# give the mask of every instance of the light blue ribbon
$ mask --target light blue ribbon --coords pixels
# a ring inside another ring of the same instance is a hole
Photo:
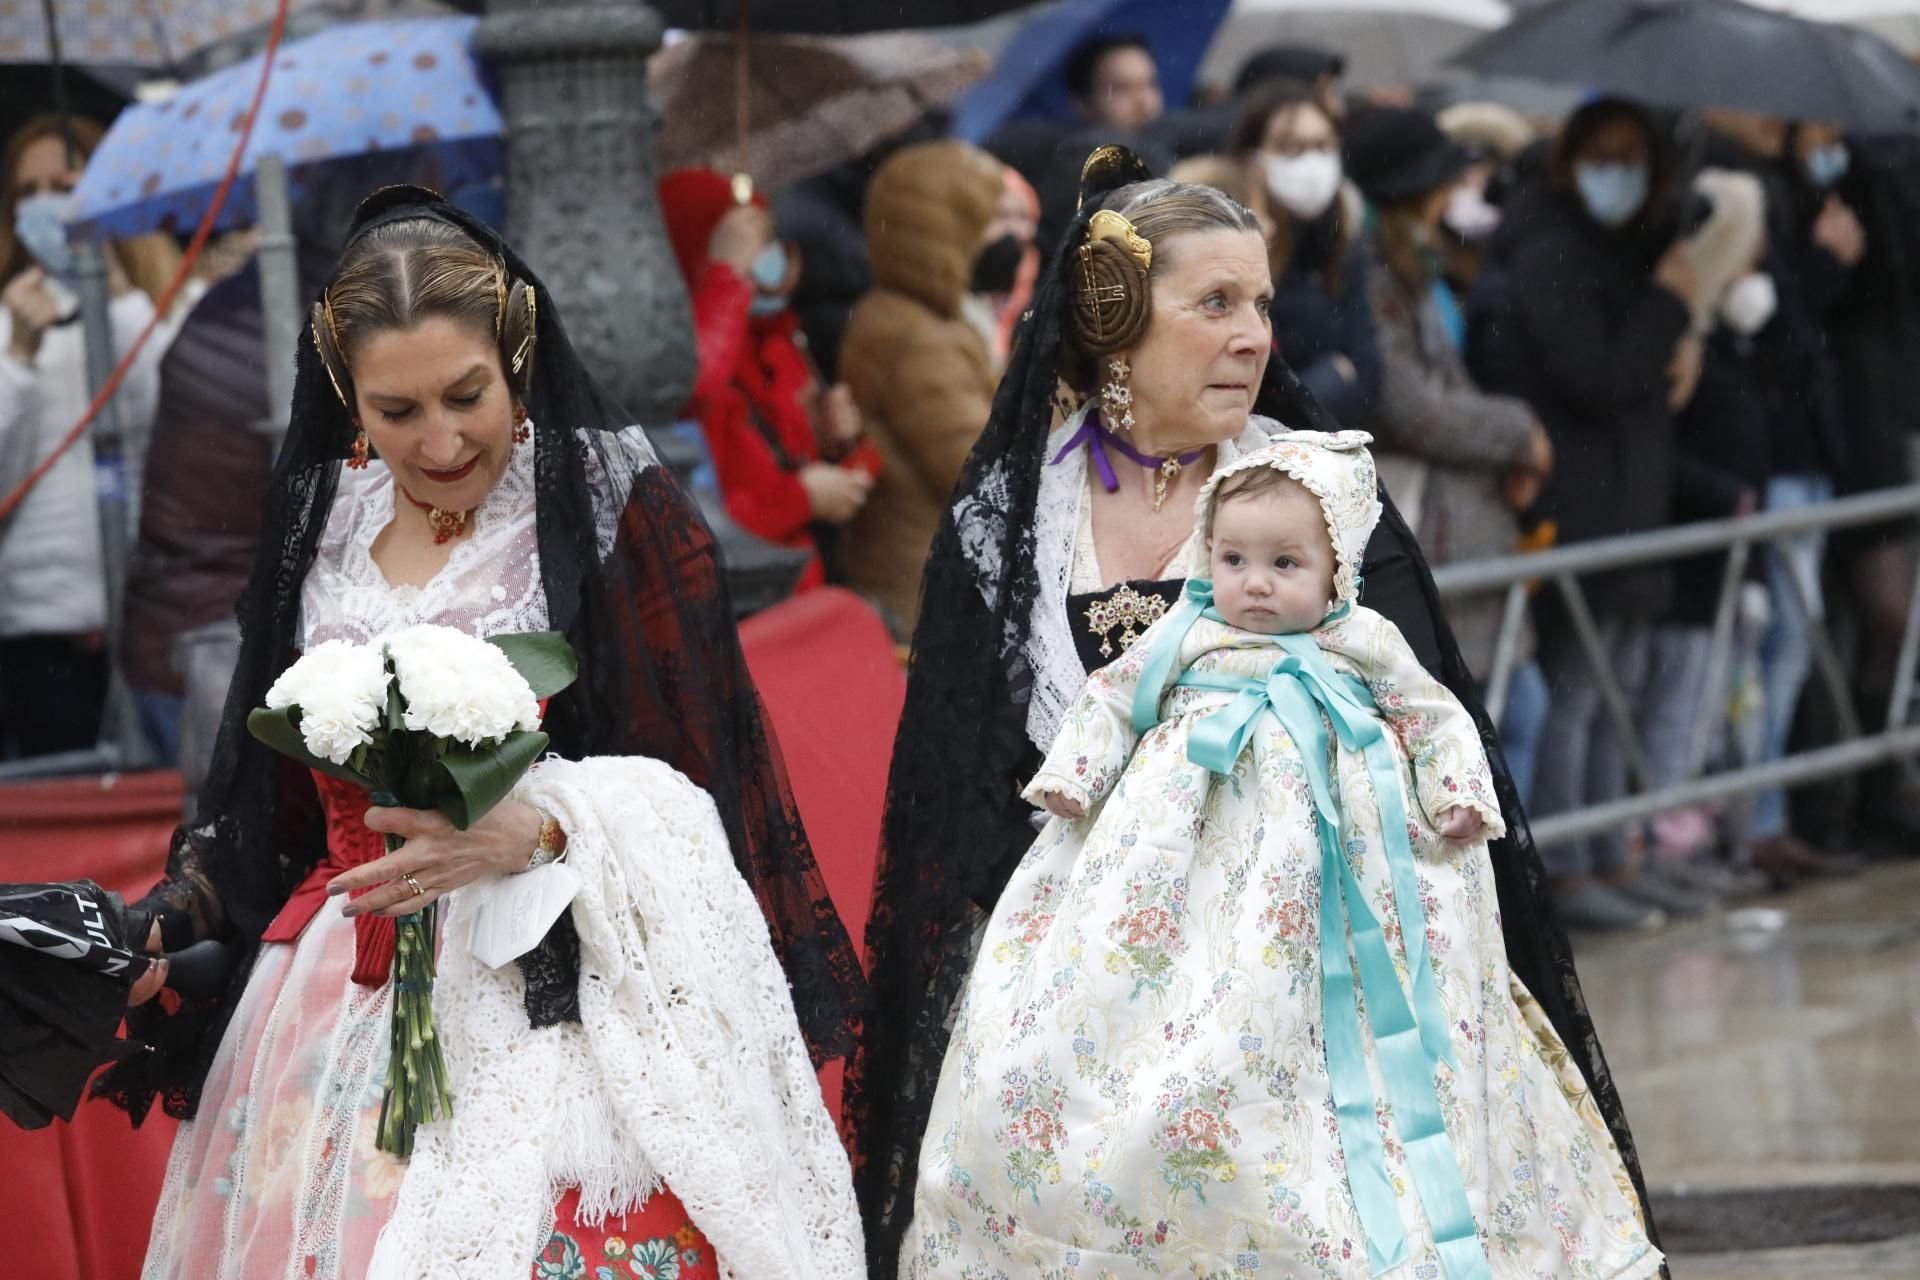
[[[1407,1261],[1405,1232],[1381,1140],[1356,998],[1364,998],[1392,1114],[1448,1280],[1491,1280],[1459,1168],[1441,1114],[1433,1076],[1440,1063],[1458,1068],[1426,945],[1426,927],[1395,753],[1366,684],[1335,671],[1310,635],[1274,636],[1284,654],[1264,679],[1187,671],[1172,684],[1234,695],[1226,707],[1198,719],[1189,733],[1187,759],[1219,775],[1229,774],[1261,717],[1273,714],[1301,750],[1313,794],[1321,849],[1320,956],[1328,1068],[1348,1177],[1375,1275]],[[1343,809],[1327,768],[1333,741],[1363,756],[1380,809],[1380,823],[1414,994],[1409,1004],[1381,926],[1371,911],[1345,850]],[[1131,718],[1142,735],[1160,721],[1158,707],[1187,631],[1200,616],[1220,620],[1208,581],[1192,580],[1145,660]]]

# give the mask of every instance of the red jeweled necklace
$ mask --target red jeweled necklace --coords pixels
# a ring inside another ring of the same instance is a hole
[[[435,545],[441,545],[459,536],[463,533],[470,515],[470,511],[448,511],[416,499],[402,487],[396,486],[401,494],[410,504],[424,513],[426,521],[433,532]]]

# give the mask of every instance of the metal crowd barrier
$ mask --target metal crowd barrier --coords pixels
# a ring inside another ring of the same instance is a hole
[[[1697,717],[1686,776],[1677,781],[1652,778],[1639,728],[1619,685],[1580,580],[1583,575],[1724,551],[1728,556],[1717,599],[1705,687],[1708,707],[1730,678],[1737,601],[1754,551],[1800,534],[1920,516],[1920,483],[1790,510],[1685,524],[1651,532],[1596,540],[1550,550],[1442,566],[1433,573],[1442,598],[1453,599],[1504,592],[1504,607],[1492,668],[1484,674],[1488,711],[1497,720],[1506,703],[1530,593],[1537,587],[1558,592],[1623,751],[1638,791],[1616,801],[1545,817],[1531,824],[1536,843],[1547,845],[1581,838],[1677,809],[1857,772],[1889,760],[1909,761],[1920,752],[1920,726],[1909,725],[1920,645],[1920,555],[1916,559],[1884,732],[1863,734],[1845,671],[1822,617],[1813,617],[1806,585],[1790,572],[1795,608],[1808,620],[1814,669],[1833,700],[1841,741],[1762,764],[1702,774],[1712,725],[1707,715]]]

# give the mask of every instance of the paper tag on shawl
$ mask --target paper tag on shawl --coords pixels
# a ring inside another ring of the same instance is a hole
[[[565,863],[552,863],[532,870],[469,886],[464,892],[474,904],[469,946],[472,953],[490,967],[498,969],[536,947],[579,891],[580,877]]]

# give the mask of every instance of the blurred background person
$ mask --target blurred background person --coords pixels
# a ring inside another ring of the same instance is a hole
[[[0,528],[0,757],[90,749],[98,739],[109,677],[104,641],[107,611],[93,448],[85,435],[38,481]],[[15,491],[84,415],[91,401],[73,258],[64,224],[87,159],[104,134],[92,121],[43,116],[28,121],[7,142],[0,167],[0,457],[0,499]],[[111,328],[116,352],[124,352],[155,317],[155,303],[178,265],[179,250],[163,235],[107,245]],[[131,539],[137,524],[142,462],[151,435],[164,335],[155,335],[130,369],[117,394]]]
[[[1480,274],[1484,254],[1503,216],[1502,204],[1516,183],[1521,156],[1539,140],[1533,127],[1522,115],[1496,102],[1465,102],[1443,109],[1434,118],[1444,134],[1468,151],[1471,161],[1456,183],[1442,217],[1441,236],[1444,277],[1462,311]],[[1455,319],[1464,347],[1464,319]]]
[[[1063,70],[1075,113],[1084,124],[1126,131],[1138,130],[1161,117],[1165,109],[1157,67],[1150,44],[1144,37],[1132,34],[1097,36],[1080,44],[1069,57]]]
[[[840,346],[853,309],[872,284],[862,220],[867,190],[878,167],[899,149],[945,136],[947,119],[943,111],[933,109],[918,122],[865,153],[834,168],[770,193],[776,236],[794,248],[802,264],[799,278],[791,294],[791,307],[807,340],[809,354],[829,381],[838,376]]]
[[[859,411],[845,385],[824,386],[804,347],[788,298],[802,267],[796,253],[774,236],[774,221],[763,196],[737,204],[728,178],[711,169],[684,169],[664,176],[658,189],[669,238],[692,303],[699,368],[686,414],[700,421],[728,514],[749,532],[781,545],[813,552],[795,590],[805,590],[826,582],[837,530],[857,516],[873,487],[879,457],[863,441]]]
[[[1674,246],[1673,193],[1677,167],[1667,138],[1642,107],[1602,98],[1573,114],[1554,147],[1548,186],[1526,218],[1501,227],[1489,249],[1489,262],[1503,271],[1499,297],[1479,302],[1499,309],[1488,328],[1505,350],[1484,364],[1509,380],[1487,388],[1525,399],[1549,432],[1555,462],[1541,501],[1563,544],[1666,527],[1672,516],[1674,408],[1692,390],[1684,359],[1695,279],[1683,250]],[[1535,778],[1534,807],[1541,817],[1619,798],[1627,790],[1627,761],[1570,618],[1551,593],[1537,611],[1539,659],[1552,703]],[[1543,857],[1570,925],[1599,929],[1656,928],[1670,913],[1695,914],[1710,904],[1695,892],[1634,864],[1624,829],[1544,848]],[[1641,700],[1649,678],[1653,624],[1666,607],[1671,576],[1662,566],[1593,574],[1583,581],[1613,673],[1631,705]]]
[[[1305,45],[1273,45],[1255,52],[1241,66],[1234,81],[1234,97],[1249,102],[1263,88],[1277,82],[1286,82],[1303,87],[1325,115],[1336,124],[1345,118],[1347,106],[1343,82],[1347,60],[1340,51]]]
[[[1010,352],[1014,331],[1033,294],[1042,263],[1037,243],[1040,213],[1039,197],[1031,185],[1012,166],[1002,165],[1003,185],[993,218],[985,232],[986,244],[976,259],[964,304],[967,316],[989,344],[996,376],[1004,369]]]
[[[1380,369],[1368,297],[1368,265],[1360,244],[1365,212],[1359,195],[1345,179],[1338,128],[1315,90],[1300,82],[1278,81],[1262,85],[1248,100],[1228,143],[1232,156],[1246,166],[1255,186],[1250,202],[1268,223],[1269,263],[1275,290],[1270,313],[1276,349],[1325,408],[1344,424],[1355,425],[1379,387]]]
[[[1829,501],[1835,494],[1835,478],[1847,466],[1848,434],[1837,367],[1827,345],[1827,319],[1866,251],[1864,228],[1833,189],[1846,168],[1847,154],[1836,130],[1739,112],[1713,111],[1706,118],[1713,135],[1709,154],[1760,180],[1767,194],[1766,273],[1775,285],[1775,313],[1754,336],[1768,388],[1769,470],[1760,505],[1767,511],[1790,510]],[[1766,548],[1762,558],[1770,604],[1759,655],[1764,711],[1758,759],[1768,762],[1783,757],[1812,667],[1812,628],[1824,619],[1824,529],[1791,536]],[[1858,871],[1858,861],[1809,844],[1790,830],[1785,789],[1772,787],[1755,794],[1750,823],[1754,866],[1783,882],[1810,875]]]
[[[1750,174],[1707,168],[1691,184],[1707,214],[1686,245],[1696,278],[1691,330],[1704,340],[1699,380],[1677,422],[1673,516],[1676,521],[1714,520],[1751,514],[1760,508],[1770,470],[1769,404],[1779,391],[1755,340],[1772,319],[1777,299],[1774,283],[1765,270],[1765,194],[1761,183]],[[1708,759],[1738,760],[1750,736],[1731,733],[1733,673],[1750,670],[1757,660],[1758,630],[1746,620],[1765,616],[1764,574],[1758,557],[1750,558],[1741,598],[1744,609],[1726,679],[1713,688],[1708,683],[1713,627],[1728,560],[1726,551],[1677,560],[1669,606],[1654,629],[1650,677],[1639,711],[1649,766],[1654,778],[1671,783],[1693,776]],[[1720,896],[1756,889],[1746,849],[1737,849],[1731,866],[1713,856],[1715,834],[1710,810],[1684,809],[1657,817],[1648,825],[1648,854],[1665,873],[1697,889]]]
[[[990,345],[964,315],[964,304],[1005,190],[1003,167],[989,153],[953,139],[906,148],[883,165],[870,187],[864,219],[875,288],[855,308],[842,351],[841,368],[884,467],[859,515],[846,527],[842,548],[849,584],[877,603],[900,638],[910,636],[917,615],[920,580],[929,548],[960,471],[987,419],[997,381]]]
[[[1553,451],[1544,428],[1523,400],[1482,392],[1467,372],[1456,332],[1441,304],[1442,224],[1457,183],[1472,163],[1471,153],[1445,135],[1427,112],[1378,107],[1360,112],[1348,121],[1346,147],[1348,170],[1374,209],[1373,254],[1367,296],[1379,352],[1379,381],[1363,421],[1376,436],[1375,453],[1381,476],[1433,566],[1515,552],[1521,539],[1517,513],[1532,507],[1553,467]],[[1500,730],[1508,762],[1523,799],[1529,795],[1547,702],[1544,679],[1534,661],[1530,626],[1520,636]],[[1491,674],[1504,603],[1501,593],[1448,601],[1448,618],[1468,665],[1483,683]]]
[[[1920,141],[1910,136],[1839,139],[1850,159],[1831,191],[1859,218],[1864,234],[1863,254],[1827,313],[1827,344],[1838,366],[1848,445],[1845,466],[1836,479],[1840,496],[1905,485],[1915,477],[1910,452],[1920,431],[1920,266]],[[1836,630],[1851,641],[1854,710],[1865,733],[1883,731],[1912,581],[1914,521],[1904,520],[1834,531],[1828,548],[1829,587],[1837,607]],[[1808,830],[1848,833],[1839,844],[1872,853],[1907,856],[1920,845],[1920,806],[1896,763],[1863,772],[1851,788],[1843,782],[1794,794],[1794,823]],[[1804,169],[1835,140],[1821,132],[1802,129],[1794,141]],[[1819,162],[1832,172],[1832,159]]]

